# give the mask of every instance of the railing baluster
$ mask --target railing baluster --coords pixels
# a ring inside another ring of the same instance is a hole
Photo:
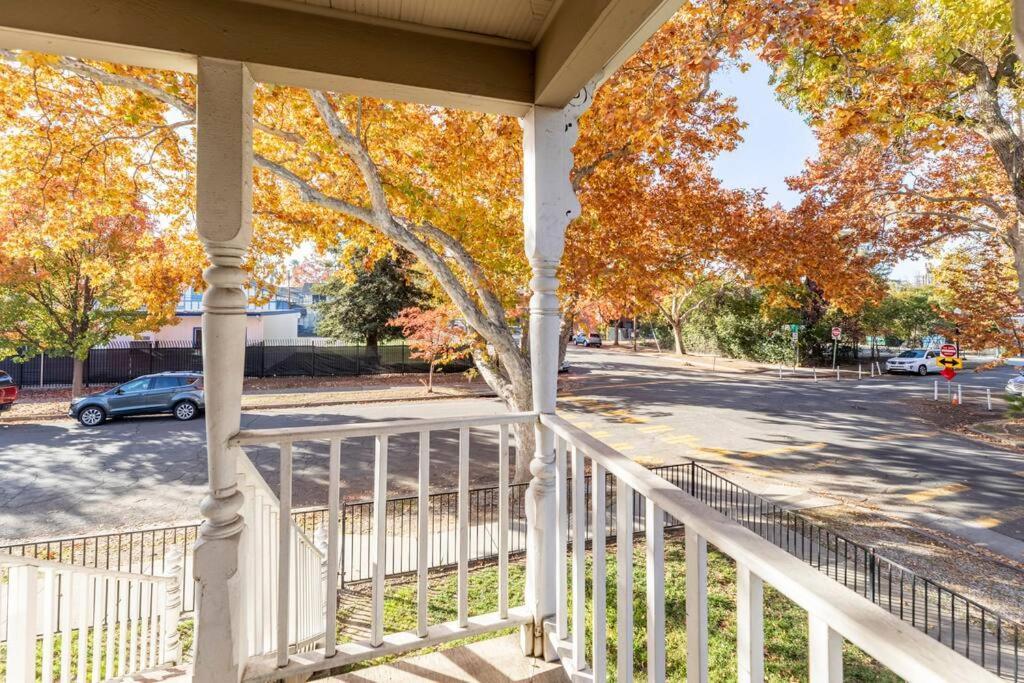
[[[572,594],[573,612],[572,635],[574,666],[575,670],[580,671],[587,669],[585,654],[586,635],[585,580],[585,548],[586,516],[584,462],[583,454],[575,445],[571,447],[572,468],[573,556],[572,579]]]
[[[9,567],[8,578],[9,613],[7,622],[8,634],[7,675],[11,683],[31,683],[35,681],[36,665],[37,570],[35,566],[22,565]]]
[[[118,580],[118,629],[119,633],[117,651],[117,676],[124,676],[126,672],[126,665],[128,629],[129,603],[129,591],[128,593],[129,582],[124,580]],[[61,647],[70,646],[69,637]]]
[[[56,572],[51,568],[45,568],[42,572],[43,585],[42,616],[41,622],[43,639],[42,644],[42,664],[41,679],[43,683],[52,683],[53,677],[54,634],[57,629],[56,616],[57,599]],[[111,677],[111,669],[108,664],[108,677]]]
[[[73,624],[72,619],[74,600],[75,580],[74,575],[69,572],[60,572],[60,585],[61,595],[60,599],[61,611],[61,640],[60,679],[61,683],[70,683],[72,641],[72,630]]]
[[[617,639],[617,680],[621,683],[627,683],[633,681],[633,527],[633,492],[626,483],[618,479],[616,495],[616,551],[617,565],[616,569]]]
[[[276,657],[278,666],[286,666],[289,660],[289,633],[291,586],[291,543],[292,531],[291,527],[292,483],[292,443],[283,441],[280,445],[280,467],[278,526],[277,611]]]
[[[419,469],[417,514],[418,512],[417,532],[418,611],[417,620],[417,634],[421,637],[426,637],[428,630],[428,577],[429,559],[428,546],[429,524],[429,493],[430,479],[429,474],[430,466],[430,431],[420,431],[419,436]]]
[[[92,631],[92,681],[101,681],[102,647],[102,617],[104,596],[103,595],[103,579],[99,576],[95,576],[92,581],[93,587],[93,596],[90,602],[93,610]]]
[[[499,616],[503,619],[508,618],[509,598],[508,552],[509,526],[509,430],[508,425],[499,425],[499,480],[498,503],[499,508],[498,525],[499,599]]]
[[[371,645],[378,648],[383,642],[384,595],[386,570],[385,565],[388,458],[388,435],[380,435],[375,438],[375,468],[373,514],[373,540],[371,551],[372,602],[371,625]]]
[[[463,426],[459,430],[458,453],[458,481],[459,491],[457,504],[458,508],[458,623],[459,627],[464,628],[468,626],[468,603],[469,505],[469,429]]]
[[[843,683],[843,663],[842,658],[843,640],[842,636],[830,628],[826,622],[812,615],[808,615],[809,637],[809,683]]]
[[[568,546],[568,473],[566,458],[566,441],[556,436],[556,461],[555,494],[557,512],[556,547],[556,622],[557,636],[560,641],[568,638],[568,562],[567,558]]]
[[[687,683],[708,683],[708,667],[707,562],[707,544],[705,539],[688,525],[685,532],[686,572],[686,622],[687,644]]]
[[[76,589],[78,620],[78,645],[77,668],[77,682],[85,683],[87,674],[88,636],[89,623],[88,618],[90,599],[90,577],[86,575],[76,575],[77,582]]]
[[[115,636],[116,629],[115,628],[117,581],[109,577],[104,580],[106,594],[105,623],[106,634],[105,653],[105,663],[104,678],[112,678],[114,674]]]
[[[606,521],[605,490],[606,480],[604,468],[593,460],[591,466],[593,535],[592,540],[592,646],[593,655],[592,672],[595,681],[603,681],[606,677],[607,650],[606,621],[606,566],[605,555]]]
[[[336,654],[337,634],[336,622],[338,603],[339,526],[340,491],[340,439],[331,439],[329,449],[328,527],[326,585],[325,620],[325,657],[332,657]]]
[[[664,562],[663,511],[649,499],[645,499],[646,565],[647,633],[648,680],[652,683],[660,683],[665,680],[665,671]]]
[[[759,683],[764,680],[764,634],[763,611],[763,581],[746,566],[737,564],[737,629],[738,679],[739,683]]]

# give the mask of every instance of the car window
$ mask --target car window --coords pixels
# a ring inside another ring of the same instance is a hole
[[[142,391],[147,389],[150,382],[150,378],[142,378],[131,381],[119,386],[117,389],[124,393]]]
[[[930,359],[935,357],[935,353],[933,352],[927,352],[926,357],[926,358]]]
[[[184,378],[173,376],[161,376],[152,378],[151,389],[165,389],[180,387],[183,383]]]
[[[0,372],[0,386],[12,385],[14,384],[13,380],[10,375],[4,372]]]

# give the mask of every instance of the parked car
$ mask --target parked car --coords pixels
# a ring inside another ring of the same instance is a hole
[[[573,337],[573,343],[578,346],[591,347],[601,348],[602,342],[600,335],[593,333],[586,335],[584,333],[580,332]]]
[[[18,397],[18,389],[13,379],[10,375],[0,370],[0,412],[10,409]]]
[[[905,351],[886,361],[886,371],[890,373],[905,372],[925,376],[930,373],[942,371],[942,367],[938,362],[940,355],[937,350],[921,349],[914,349]]]
[[[1024,374],[1018,374],[1018,375],[1010,379],[1005,386],[1005,391],[1011,395],[1024,395]]]
[[[204,395],[201,374],[192,372],[166,372],[140,377],[98,394],[72,399],[68,414],[87,427],[97,426],[109,418],[120,416],[169,413],[179,420],[192,420],[204,409]]]

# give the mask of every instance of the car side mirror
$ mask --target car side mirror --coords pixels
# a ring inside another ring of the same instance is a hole
[[[123,395],[125,392],[122,388],[118,388],[115,393],[119,395]]]

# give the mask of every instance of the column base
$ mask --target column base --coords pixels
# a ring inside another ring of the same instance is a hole
[[[248,650],[246,639],[246,611],[243,572],[244,528],[227,537],[210,539],[200,537],[194,548],[194,577],[197,582],[193,680],[197,683],[220,683],[241,681],[245,668]]]

